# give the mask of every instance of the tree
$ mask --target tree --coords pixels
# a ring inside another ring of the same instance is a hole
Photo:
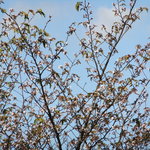
[[[118,44],[122,41],[124,36],[131,28],[134,22],[139,19],[141,12],[149,9],[142,7],[135,10],[137,0],[130,0],[129,6],[125,0],[118,0],[114,5],[114,15],[119,18],[113,25],[110,31],[103,24],[102,31],[97,30],[96,26],[92,22],[92,12],[89,3],[85,1],[76,3],[76,10],[83,12],[83,22],[70,24],[65,41],[61,41],[49,36],[47,29],[48,23],[52,22],[50,16],[44,27],[40,28],[32,23],[33,18],[37,15],[46,16],[44,12],[40,9],[36,11],[30,9],[28,12],[21,11],[16,15],[13,9],[8,11],[1,7],[1,12],[5,15],[1,22],[0,45],[0,104],[1,112],[0,119],[1,123],[0,128],[0,143],[1,148],[7,150],[11,149],[20,150],[74,150],[114,149],[118,150],[127,149],[131,150],[144,149],[150,147],[150,109],[147,105],[148,95],[147,89],[150,81],[148,77],[148,63],[150,56],[150,42],[144,46],[138,45],[131,53],[119,58]],[[71,37],[78,39],[80,48],[72,56],[67,49]],[[86,35],[83,37],[78,36],[78,26],[84,26]],[[114,57],[119,59],[115,62]],[[64,60],[69,61],[65,64]],[[57,65],[60,65],[58,70]]]

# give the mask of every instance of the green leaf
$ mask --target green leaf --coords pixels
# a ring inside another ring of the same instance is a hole
[[[45,17],[45,13],[41,10],[43,9],[39,9],[35,12],[38,13],[43,16]]]
[[[40,35],[43,34],[44,30],[43,32],[43,29],[39,29],[39,33]]]
[[[44,29],[44,35],[48,37],[49,35],[50,37],[49,33],[47,33]]]
[[[66,119],[62,119],[61,121],[62,125],[66,122],[68,121]]]
[[[0,9],[2,13],[6,13],[6,9],[0,8]]]
[[[2,50],[4,49],[0,48],[0,53],[4,51]]]
[[[21,14],[22,15],[25,17],[23,18],[29,20],[28,14],[26,12],[22,11]]]
[[[22,23],[26,26],[29,27],[31,26],[27,23]]]
[[[34,121],[34,124],[44,123],[44,120],[41,116],[40,118],[36,118]]]
[[[78,12],[81,4],[81,3],[82,2],[77,2],[75,6],[75,7]]]
[[[35,28],[38,32],[39,30],[39,28],[35,25],[32,27]]]

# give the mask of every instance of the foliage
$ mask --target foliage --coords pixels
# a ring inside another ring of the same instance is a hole
[[[119,57],[120,52],[117,45],[122,41],[124,36],[131,28],[134,22],[140,18],[140,13],[148,9],[141,7],[135,10],[137,0],[131,0],[128,7],[126,0],[118,0],[114,5],[114,15],[120,19],[114,23],[110,31],[103,25],[100,32],[92,22],[92,12],[90,9],[90,5],[87,1],[77,3],[75,7],[77,11],[83,11],[83,21],[79,23],[73,23],[69,28],[66,39],[62,41],[57,40],[48,33],[46,29],[49,22],[52,20],[50,16],[44,27],[40,28],[32,22],[36,15],[40,15],[46,17],[45,13],[40,9],[36,11],[30,9],[28,12],[21,11],[16,15],[13,9],[9,11],[0,7],[1,11],[5,16],[1,21],[0,46],[0,123],[0,147],[7,150],[11,149],[22,150],[36,150],[47,149],[52,150],[63,149],[74,150],[115,149],[117,150],[128,149],[132,150],[143,149],[149,146],[150,140],[150,109],[147,105],[148,96],[147,89],[150,81],[147,76],[148,72],[148,65],[150,57],[150,42],[143,46],[137,45],[134,51],[124,56]],[[66,50],[69,46],[69,39],[74,37],[78,40],[80,48],[74,55],[69,54],[75,50]],[[78,26],[83,26],[85,30],[85,36],[81,37],[78,34]],[[60,65],[58,70],[57,65]],[[118,58],[115,62],[116,57]]]

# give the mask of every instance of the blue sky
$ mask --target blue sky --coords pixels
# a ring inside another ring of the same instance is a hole
[[[77,12],[74,7],[77,1],[80,1],[78,0],[31,0],[4,0],[5,4],[3,6],[7,8],[14,8],[17,10],[22,10],[35,9],[41,8],[48,14],[52,15],[53,19],[52,20],[52,28],[53,28],[50,32],[55,34],[55,36],[59,38],[63,38],[64,34],[71,23],[75,21],[81,21],[82,17],[82,13]],[[94,22],[99,25],[103,24],[110,25],[111,25],[112,22],[114,17],[113,18],[112,9],[112,3],[117,1],[115,0],[89,0],[90,4],[91,2],[94,18]],[[148,13],[144,12],[142,15],[141,20],[136,22],[135,24],[132,31],[131,31],[126,35],[128,36],[127,41],[124,42],[130,41],[135,44],[139,43],[143,43],[148,40],[147,39],[150,34],[150,12]],[[150,10],[150,0],[138,0],[137,7],[140,6],[145,6],[149,8]]]

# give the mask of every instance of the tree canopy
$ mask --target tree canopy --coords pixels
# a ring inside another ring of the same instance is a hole
[[[42,9],[16,12],[12,9],[9,10],[2,8],[2,3],[0,9],[4,17],[1,19],[0,32],[0,148],[6,150],[88,150],[126,150],[140,150],[150,147],[150,111],[148,99],[149,75],[150,43],[137,44],[131,52],[120,57],[121,52],[117,47],[123,39],[125,35],[132,27],[136,21],[140,19],[140,16],[143,11],[149,11],[146,7],[136,7],[137,0],[118,0],[113,4],[113,8],[114,17],[118,17],[118,21],[114,22],[110,30],[103,24],[100,30],[93,22],[92,9],[90,3],[85,0],[76,3],[75,8],[79,14],[83,15],[82,21],[73,23],[69,26],[63,41],[51,36],[47,29],[48,26],[51,22],[51,16],[47,16]],[[34,17],[38,15],[44,17],[47,21],[41,28],[33,23]],[[78,42],[76,49],[71,49],[70,42],[71,37]],[[83,37],[78,33],[80,26],[85,33]]]

